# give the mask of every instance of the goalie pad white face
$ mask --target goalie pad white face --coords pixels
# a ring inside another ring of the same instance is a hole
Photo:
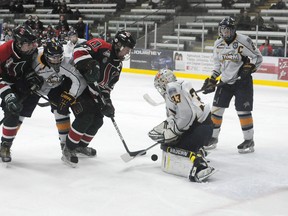
[[[162,154],[162,159],[161,168],[164,172],[184,177],[188,177],[193,166],[193,162],[197,156],[194,152],[193,152],[178,148],[167,147],[166,150],[164,146]]]

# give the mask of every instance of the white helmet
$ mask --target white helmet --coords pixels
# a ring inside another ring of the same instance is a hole
[[[166,91],[166,86],[168,83],[177,81],[176,77],[173,72],[169,69],[165,69],[167,68],[163,69],[160,69],[156,75],[154,79],[154,85],[158,92],[163,96]]]

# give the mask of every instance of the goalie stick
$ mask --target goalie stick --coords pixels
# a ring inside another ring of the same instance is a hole
[[[153,106],[158,106],[162,104],[165,104],[165,101],[157,102],[151,98],[149,94],[147,93],[146,92],[143,96],[144,100],[148,103]],[[226,84],[233,81],[240,80],[241,78],[240,76],[229,80],[225,82],[220,82],[215,85],[209,87],[218,87]],[[195,92],[197,93],[205,91],[205,89],[200,89],[196,91]]]

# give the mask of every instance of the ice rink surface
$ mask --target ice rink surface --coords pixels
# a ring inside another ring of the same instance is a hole
[[[25,120],[12,147],[12,161],[8,168],[0,167],[0,185],[1,189],[0,204],[1,215],[14,216],[123,216],[192,216],[196,215],[207,216],[283,216],[288,214],[288,166],[288,88],[254,86],[254,104],[255,152],[251,154],[238,154],[237,145],[243,141],[240,124],[232,101],[224,116],[223,124],[217,148],[209,154],[208,159],[218,172],[210,178],[208,183],[193,183],[184,178],[167,174],[160,170],[161,152],[159,147],[152,148],[146,156],[136,158],[128,163],[124,163],[119,157],[126,152],[121,141],[110,119],[105,118],[104,124],[90,145],[98,150],[97,158],[80,158],[77,168],[68,167],[61,160],[61,152],[53,116],[48,108],[37,107],[32,118]],[[129,74],[123,73],[112,93],[112,100],[116,109],[115,119],[129,148],[133,151],[146,148],[154,143],[147,135],[148,131],[165,119],[165,109],[163,105],[154,107],[143,100],[143,94],[147,93],[158,102],[162,100],[153,86],[153,76]],[[200,94],[201,99],[208,103],[212,103],[213,94],[206,95]],[[203,85],[203,80],[191,80],[197,90]],[[160,158],[154,162],[150,158],[152,154],[157,154]]]

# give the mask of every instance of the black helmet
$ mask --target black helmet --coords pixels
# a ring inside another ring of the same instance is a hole
[[[37,37],[34,33],[30,26],[26,26],[20,25],[21,26],[17,26],[13,31],[13,38],[15,42],[16,47],[18,48],[21,53],[26,54],[31,54],[35,51],[36,47],[36,45],[32,50],[32,48],[27,51],[21,49],[23,44],[25,43],[29,44],[36,43],[37,39]]]
[[[44,56],[49,66],[53,68],[56,72],[59,72],[60,70],[60,66],[64,58],[63,53],[63,47],[61,43],[57,40],[54,38],[50,40],[47,40],[44,46]]]
[[[117,32],[113,41],[114,46],[116,46],[120,48],[123,47],[128,47],[132,49],[134,49],[134,48],[136,44],[136,42],[132,36],[131,33],[124,30],[121,30]]]
[[[219,36],[223,38],[226,42],[230,42],[234,39],[236,31],[235,20],[234,18],[230,17],[226,18],[225,18],[221,21],[220,21],[218,29]]]

